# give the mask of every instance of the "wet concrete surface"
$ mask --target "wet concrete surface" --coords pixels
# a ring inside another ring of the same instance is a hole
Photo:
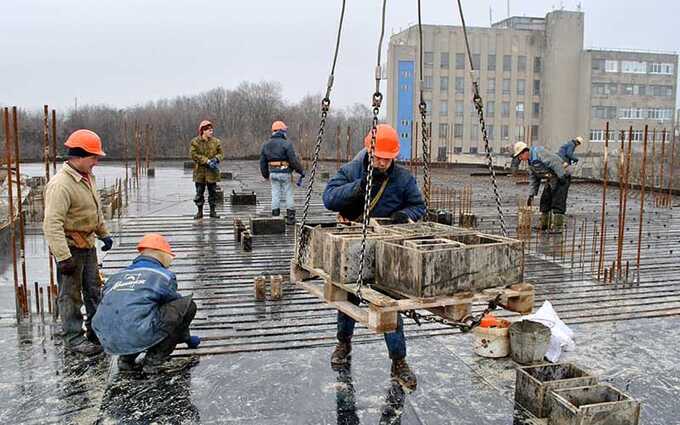
[[[390,380],[388,355],[381,337],[357,328],[350,369],[335,371],[328,364],[334,341],[334,311],[299,289],[286,284],[283,301],[254,302],[252,280],[258,274],[285,274],[292,250],[292,234],[255,236],[252,253],[241,253],[233,239],[231,218],[269,211],[269,191],[256,174],[256,162],[227,162],[236,179],[222,184],[224,191],[251,189],[258,193],[257,207],[220,207],[221,219],[193,222],[192,183],[180,164],[157,167],[155,179],[144,179],[130,198],[129,216],[111,224],[116,236],[115,249],[103,257],[106,275],[123,267],[135,256],[134,245],[144,232],[157,231],[167,234],[180,254],[174,267],[182,292],[194,294],[200,307],[192,331],[205,339],[199,351],[179,347],[175,355],[200,354],[200,364],[185,372],[159,378],[119,373],[114,359],[104,356],[87,360],[64,352],[55,325],[34,315],[31,323],[16,324],[13,319],[13,295],[6,264],[0,277],[0,330],[2,375],[0,379],[0,422],[23,424],[63,423],[86,424],[214,424],[218,423],[269,424],[543,424],[513,404],[515,364],[509,359],[485,360],[472,353],[472,337],[435,324],[419,327],[407,319],[408,360],[419,379],[417,391],[407,394]],[[553,259],[550,241],[540,241],[527,259],[527,279],[537,285],[537,304],[549,298],[562,318],[575,330],[577,348],[560,359],[577,363],[642,401],[642,424],[680,424],[680,379],[678,337],[680,299],[678,281],[660,272],[678,267],[677,256],[648,252],[641,285],[624,288],[598,284],[588,277],[590,265],[572,267],[568,259]],[[481,216],[481,225],[493,228],[495,220],[484,178],[470,179],[465,172],[442,172],[441,180],[457,188],[474,180],[480,193],[475,197],[476,212]],[[30,281],[46,279],[46,246],[37,230],[26,240]],[[672,211],[661,210],[656,213],[667,218],[650,223],[651,239],[677,241],[678,226]],[[585,218],[596,206],[597,191],[573,186],[572,198],[579,201],[572,214]],[[508,181],[505,185],[508,209],[523,189]],[[112,179],[122,174],[119,166],[98,167],[98,174]],[[312,210],[315,215],[333,216],[323,210],[318,199],[319,184]],[[296,190],[296,203],[301,206],[303,192]]]

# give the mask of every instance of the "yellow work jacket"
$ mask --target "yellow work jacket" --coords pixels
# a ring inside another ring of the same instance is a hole
[[[89,182],[76,170],[66,162],[61,169],[48,183],[45,190],[45,215],[43,225],[43,231],[51,252],[59,262],[71,257],[69,246],[84,248],[93,248],[95,244],[95,236],[104,237],[109,235],[104,219],[101,206],[101,202],[97,189],[94,175],[89,175]]]

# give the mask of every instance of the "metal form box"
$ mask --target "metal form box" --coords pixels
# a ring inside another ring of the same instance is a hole
[[[552,391],[549,395],[550,410],[549,421],[550,425],[639,425],[640,403],[621,391],[607,384],[578,387]]]
[[[232,191],[230,198],[231,205],[256,205],[256,196],[255,192],[238,192]]]
[[[281,234],[285,233],[286,226],[285,221],[282,217],[251,217],[249,221],[250,229],[252,235],[269,234]]]

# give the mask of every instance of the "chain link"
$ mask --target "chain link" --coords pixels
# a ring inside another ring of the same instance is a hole
[[[423,192],[424,200],[426,207],[426,211],[430,211],[431,189],[430,161],[431,159],[429,145],[429,136],[428,125],[426,120],[427,112],[427,106],[425,101],[423,100],[422,91],[421,92],[421,99],[419,104],[419,108],[421,117],[421,134],[423,158]]]
[[[479,326],[483,317],[495,310],[500,306],[503,307],[500,303],[501,294],[498,294],[493,300],[489,301],[487,308],[483,312],[476,316],[470,315],[466,316],[462,321],[455,321],[438,316],[433,314],[429,315],[422,315],[415,310],[411,310],[401,313],[406,317],[413,319],[419,327],[421,324],[421,320],[431,323],[436,323],[459,329],[461,332],[466,333]]]

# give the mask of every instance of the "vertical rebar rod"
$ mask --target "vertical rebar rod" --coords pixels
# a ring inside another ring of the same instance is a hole
[[[643,138],[643,152],[642,163],[640,169],[640,204],[639,223],[637,247],[636,260],[636,268],[638,272],[640,268],[640,261],[643,225],[644,216],[645,198],[646,172],[647,149],[648,143],[648,126],[645,124]]]
[[[12,107],[12,124],[13,128],[12,132],[14,149],[17,182],[17,207],[19,222],[19,258],[21,269],[22,286],[24,289],[24,300],[25,314],[30,313],[28,309],[28,300],[26,299],[27,285],[26,259],[25,252],[25,219],[23,211],[23,199],[21,183],[21,170],[20,166],[21,158],[19,146],[19,138],[18,119],[17,106]],[[47,165],[49,169],[49,159]]]
[[[603,162],[603,184],[602,197],[601,214],[600,247],[600,251],[597,275],[597,280],[600,280],[600,276],[604,265],[604,251],[606,227],[605,225],[606,203],[607,182],[608,176],[608,152],[609,130],[609,122],[606,122],[605,129],[605,140]]]
[[[627,208],[627,201],[629,185],[629,176],[632,147],[633,129],[630,125],[628,136],[628,144],[627,151],[624,158],[624,173],[623,177],[624,181],[621,216],[621,220],[619,232],[618,248],[617,255],[618,255],[617,262],[617,272],[620,278],[622,270],[622,264],[623,244],[625,237],[626,216]]]
[[[52,162],[53,174],[56,174],[56,159],[57,131],[56,110],[52,108],[51,113],[52,120],[51,121],[52,138],[51,143],[51,156]]]
[[[676,137],[674,133],[671,136],[671,154],[669,168],[670,169],[667,193],[667,202],[669,207],[672,207],[672,188],[674,173],[675,153],[676,147],[675,143],[676,141]]]
[[[13,185],[12,180],[12,166],[11,143],[9,109],[4,107],[3,114],[3,124],[5,136],[5,147],[7,171],[8,209],[8,221],[10,228],[10,249],[11,253],[15,293],[16,319],[21,320],[23,308],[21,301],[21,291],[19,287],[19,282],[16,253],[16,241],[14,217]]]
[[[657,160],[656,157],[656,128],[654,128],[652,135],[652,156],[650,166],[651,175],[650,176],[650,202],[654,208],[655,197],[656,198],[654,189],[656,185],[656,177],[655,173],[656,165],[655,165]]]
[[[666,136],[667,132],[665,128],[662,131],[661,157],[659,163],[659,181],[658,188],[655,188],[656,197],[657,199],[657,203],[659,203],[659,194],[662,192],[664,183],[664,174],[665,152],[665,148]]]

